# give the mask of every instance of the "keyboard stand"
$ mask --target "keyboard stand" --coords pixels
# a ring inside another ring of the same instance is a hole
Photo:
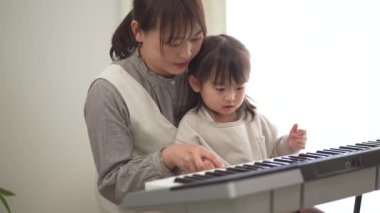
[[[354,209],[353,213],[360,213],[361,202],[362,200],[362,195],[359,195],[355,197],[355,200]]]

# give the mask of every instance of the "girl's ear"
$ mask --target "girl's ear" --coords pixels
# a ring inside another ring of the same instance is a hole
[[[139,27],[139,23],[136,20],[132,20],[131,22],[131,26],[130,26],[133,33],[135,37],[135,39],[138,43],[142,43],[143,41],[143,36],[141,31]]]
[[[190,86],[193,90],[195,92],[199,93],[201,91],[201,87],[200,83],[196,77],[192,75],[189,75],[188,80]]]

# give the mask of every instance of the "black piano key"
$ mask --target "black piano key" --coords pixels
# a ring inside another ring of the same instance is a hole
[[[291,164],[289,163],[293,163],[296,161],[289,159],[281,158],[278,158],[274,159],[274,161],[287,163]]]
[[[290,163],[282,162],[277,162],[273,160],[273,161],[264,160],[263,162],[265,163],[269,163],[279,166],[287,165]]]
[[[304,160],[314,160],[316,158],[318,157],[313,156],[315,157],[311,156],[308,156],[304,153],[299,153],[297,156],[297,157],[304,158]]]
[[[212,172],[224,175],[234,174],[238,172],[223,170],[215,170]]]
[[[298,156],[310,158],[314,159],[319,158],[321,158],[321,156],[311,155],[313,154],[300,153]]]
[[[328,154],[333,155],[340,154],[340,152],[329,151],[325,150],[319,150],[315,152],[318,152],[316,153]]]
[[[380,146],[380,141],[369,141],[367,142],[362,142],[365,144],[370,144],[378,146]]]
[[[334,152],[337,153],[342,154],[347,152],[348,151],[340,150],[335,150],[332,148],[328,148],[330,149],[323,149],[322,151]]]
[[[205,176],[206,175],[217,177],[220,176],[224,176],[225,174],[218,173],[214,171],[212,172],[205,172]]]
[[[227,171],[240,172],[245,172],[250,171],[248,169],[244,169],[233,167],[229,167],[231,168],[227,168]]]
[[[289,155],[289,158],[294,159],[300,161],[310,160],[311,159],[306,157],[300,156],[295,156],[291,155],[290,157]]]
[[[197,180],[201,180],[205,179],[205,177],[197,174],[193,174],[195,175],[187,176],[187,177],[191,179]]]
[[[289,157],[291,156],[284,156],[286,157],[281,157],[281,159],[284,159],[293,161],[295,163],[304,161],[306,159],[295,158],[295,156]]]
[[[308,154],[312,154],[324,157],[328,157],[332,155],[331,154],[321,153],[316,152],[314,153],[307,152]]]
[[[245,164],[241,166],[246,167],[252,170],[259,170],[264,168],[265,167],[260,167],[256,165]]]
[[[363,149],[356,147],[345,146],[341,146],[338,148],[346,149],[350,149],[355,151],[359,151]]]
[[[254,165],[255,166],[261,169],[266,169],[271,168],[269,166],[261,165],[261,163],[255,162]]]
[[[242,165],[240,166],[235,166],[235,168],[247,170],[246,171],[258,170],[253,168],[252,168]]]
[[[255,162],[254,166],[255,165],[262,166],[270,168],[270,167],[274,167],[277,166],[272,164],[261,162]]]
[[[365,150],[370,148],[366,146],[356,145],[345,145],[348,147],[355,147],[360,149],[361,150]]]
[[[373,148],[378,146],[376,145],[372,144],[358,143],[354,144],[356,145],[366,147]]]
[[[356,151],[351,149],[337,148],[330,148],[330,150],[341,151],[342,153],[346,153]]]
[[[201,180],[216,177],[214,176],[213,176],[205,174],[202,175],[198,174],[194,174],[191,176],[199,178]]]
[[[175,178],[174,182],[181,183],[190,183],[195,181],[195,179],[193,178],[188,177],[190,176],[186,176],[179,178]]]

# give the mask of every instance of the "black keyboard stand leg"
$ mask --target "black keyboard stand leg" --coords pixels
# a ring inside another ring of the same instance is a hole
[[[354,209],[353,213],[360,213],[361,203],[362,199],[362,195],[359,195],[355,197],[355,200]]]

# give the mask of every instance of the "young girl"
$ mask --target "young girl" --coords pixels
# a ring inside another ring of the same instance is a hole
[[[246,84],[248,80],[250,71],[250,57],[248,51],[241,42],[228,35],[219,35],[217,36],[210,36],[205,39],[199,53],[191,62],[189,68],[189,83],[192,89],[196,94],[192,96],[193,100],[185,110],[192,108],[181,121],[178,128],[176,139],[178,143],[200,144],[213,151],[225,165],[230,165],[261,160],[294,153],[306,147],[306,130],[298,129],[296,123],[292,128],[289,135],[278,137],[276,128],[268,119],[257,111],[255,106],[251,104],[246,95]]]
[[[105,198],[118,205],[126,193],[143,189],[146,181],[172,176],[175,168],[190,172],[198,171],[207,168],[203,159],[207,159],[214,167],[223,167],[222,163],[209,151],[204,146],[185,144],[173,144],[179,120],[179,110],[187,101],[186,97],[188,85],[186,71],[190,62],[199,51],[206,32],[203,8],[201,0],[133,0],[133,8],[116,30],[113,36],[110,54],[113,61],[90,86],[85,105],[85,119],[94,159],[98,173],[97,188],[101,195],[99,199]]]

